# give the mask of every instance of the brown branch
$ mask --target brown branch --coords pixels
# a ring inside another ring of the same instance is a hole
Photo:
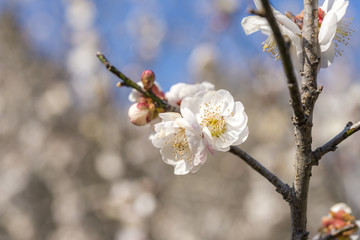
[[[296,200],[294,205],[290,205],[291,214],[292,240],[304,240],[308,239],[307,222],[307,208],[309,187],[312,167],[312,160],[313,156],[312,147],[312,136],[313,112],[315,103],[321,91],[322,90],[317,88],[317,73],[319,61],[318,30],[318,0],[304,0],[304,16],[302,32],[303,48],[303,70],[301,74],[302,76],[301,97],[306,117],[306,121],[301,125],[294,124],[295,128],[296,146],[295,175],[293,185]]]
[[[151,90],[146,91],[142,88],[135,82],[129,78],[121,72],[108,61],[104,54],[97,52],[97,56],[99,60],[103,63],[108,70],[122,80],[121,84],[119,85],[124,86],[126,86],[132,88],[136,90],[145,96],[145,97],[150,98],[156,103],[157,107],[163,108],[167,110],[168,111],[175,112],[179,112],[179,108],[175,106],[173,106],[169,104],[165,101],[156,96]]]
[[[312,164],[314,165],[318,165],[320,158],[329,152],[331,151],[335,151],[337,149],[337,145],[349,137],[353,134],[360,130],[360,121],[355,124],[350,123],[352,122],[347,123],[347,124],[344,129],[333,138],[322,146],[317,148],[313,153],[313,160]]]
[[[275,38],[282,62],[285,74],[287,78],[288,88],[290,95],[290,103],[294,112],[293,121],[297,124],[302,124],[306,120],[305,117],[300,94],[299,88],[291,59],[290,52],[290,44],[289,40],[285,41],[283,37],[268,0],[261,0],[265,12],[259,11],[252,11],[252,13],[262,16],[266,18],[273,32]]]
[[[292,190],[288,185],[283,182],[274,174],[265,167],[254,158],[238,147],[234,146],[230,146],[230,152],[237,156],[246,162],[249,166],[268,180],[276,189],[276,191],[280,193],[286,201],[290,203],[293,199],[292,194]]]

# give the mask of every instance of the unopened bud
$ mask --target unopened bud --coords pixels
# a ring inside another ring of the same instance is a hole
[[[155,75],[153,71],[149,70],[145,70],[142,74],[141,76],[141,80],[143,84],[145,90],[149,90],[154,84],[155,79]]]
[[[150,112],[149,105],[146,103],[135,103],[131,105],[129,109],[128,114],[130,120],[134,125],[141,126],[146,125],[151,120],[150,117]]]

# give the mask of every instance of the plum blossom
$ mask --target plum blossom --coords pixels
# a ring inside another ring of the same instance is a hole
[[[134,125],[141,126],[145,125],[157,117],[160,112],[164,112],[164,109],[160,108],[157,108],[152,99],[145,96],[140,92],[133,88],[129,96],[129,101],[134,102],[129,109],[128,114],[130,120]],[[145,91],[151,90],[157,97],[161,99],[165,99],[165,95],[156,81],[155,83],[155,75],[153,71],[149,70],[145,70],[141,76],[141,80],[137,84]]]
[[[291,41],[290,52],[294,65],[297,69],[301,69],[302,59],[302,52],[301,35],[301,31],[298,25],[291,20],[289,18],[273,8],[273,13],[278,23],[281,32],[283,36],[287,38]],[[263,51],[266,51],[272,55],[277,60],[280,58],[279,54],[275,40],[270,26],[265,18],[258,16],[250,16],[243,18],[241,23],[246,35],[249,35],[255,32],[260,31],[269,37],[262,43],[263,47]],[[262,4],[260,0],[253,0],[258,10],[262,9]]]
[[[352,214],[352,210],[347,204],[343,203],[337,203],[330,208],[329,215],[322,218],[322,226],[319,230],[320,234],[316,235],[312,240],[318,240],[325,239],[329,235],[333,237],[332,239],[347,240],[356,240],[360,239],[360,234],[359,230],[360,222],[358,219],[357,222]]]
[[[344,45],[348,45],[349,41],[349,37],[352,35],[353,30],[348,27],[351,25],[351,20],[343,18],[346,12],[346,10],[349,4],[349,0],[325,0],[323,4],[319,9],[319,25],[320,27],[318,36],[321,54],[321,63],[320,61],[321,68],[325,68],[329,67],[332,63],[335,57],[341,55],[343,51],[341,48],[340,44]]]
[[[194,96],[187,97],[182,100],[180,108],[183,116],[186,120],[194,126],[200,125],[204,140],[210,151],[214,150],[221,151],[228,151],[232,145],[238,145],[244,142],[248,138],[247,116],[244,110],[243,104],[239,101],[235,102],[231,94],[226,90],[219,90],[217,91],[212,91],[202,92]]]
[[[160,113],[161,122],[155,125],[155,135],[151,137],[152,142],[155,147],[160,148],[160,152],[165,163],[175,166],[174,170],[174,174],[178,175],[182,175],[196,172],[205,162],[207,157],[207,153],[205,145],[201,136],[200,127],[193,123],[191,124],[178,113],[170,112],[166,113]]]
[[[179,106],[183,98],[187,97],[188,96],[192,96],[202,91],[214,90],[214,85],[209,82],[205,81],[199,84],[194,84],[178,83],[174,85],[170,88],[170,91],[165,94],[166,98],[171,105],[177,105]]]

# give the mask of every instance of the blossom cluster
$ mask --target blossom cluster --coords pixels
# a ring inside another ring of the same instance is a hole
[[[322,226],[319,230],[320,234],[316,235],[312,240],[320,240],[324,238],[329,235],[334,237],[330,239],[347,240],[356,240],[360,239],[360,231],[359,233],[360,220],[356,220],[354,216],[352,215],[352,211],[350,207],[344,203],[337,203],[330,208],[329,215],[322,218]],[[325,238],[328,239],[330,238]]]
[[[343,18],[350,1],[347,0],[325,0],[322,6],[318,7],[318,25],[319,31],[318,38],[320,49],[320,68],[327,68],[333,63],[335,56],[341,56],[343,50],[341,49],[342,45],[348,45],[353,30],[350,28],[351,20]],[[290,48],[290,52],[294,65],[297,69],[301,69],[303,60],[302,45],[302,32],[304,16],[304,11],[295,16],[289,12],[284,15],[273,8],[274,16],[279,26],[281,33],[285,38],[289,39],[291,43]],[[247,35],[260,31],[269,37],[263,43],[263,50],[269,53],[277,59],[279,59],[279,55],[274,36],[266,19],[259,16],[247,16],[242,21],[242,27]],[[258,10],[262,10],[262,5],[261,0],[253,0]]]
[[[156,108],[151,99],[149,99],[134,90],[128,98],[135,103],[130,107],[129,113],[129,117],[132,123],[136,125],[144,125],[154,119],[157,115],[161,118],[161,122],[154,125],[155,134],[150,137],[152,142],[155,147],[159,148],[164,162],[174,166],[174,172],[177,176],[195,172],[205,163],[208,153],[212,154],[216,151],[229,151],[231,146],[238,145],[244,142],[248,138],[247,116],[244,110],[243,104],[239,101],[235,101],[232,95],[226,90],[214,91],[214,85],[208,82],[204,82],[200,84],[192,84],[178,83],[171,87],[169,92],[163,93],[153,77],[153,86],[149,86],[156,95],[170,104],[175,105],[179,107],[179,112],[165,112],[165,109],[160,109]],[[142,75],[142,82],[138,84],[145,89],[144,79]]]

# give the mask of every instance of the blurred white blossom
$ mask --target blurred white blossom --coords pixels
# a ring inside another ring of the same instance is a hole
[[[182,100],[186,97],[195,95],[196,94],[200,92],[205,91],[214,90],[214,85],[211,83],[205,81],[199,84],[194,84],[178,83],[173,85],[170,89],[165,95],[168,102],[172,105],[180,105]]]

